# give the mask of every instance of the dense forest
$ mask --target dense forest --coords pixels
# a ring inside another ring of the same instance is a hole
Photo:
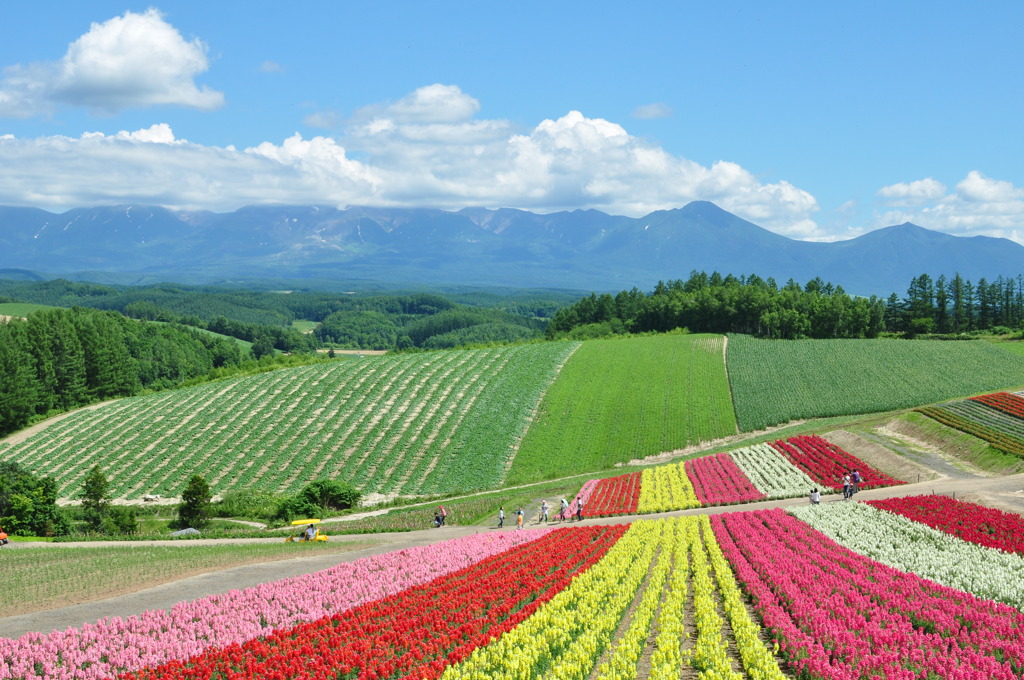
[[[252,357],[236,341],[179,325],[143,322],[130,319],[118,313],[78,308],[37,311],[24,319],[15,318],[0,324],[0,436],[25,426],[34,416],[64,411],[105,399],[133,395],[145,390],[165,389],[206,374],[217,368],[232,366]]]
[[[1024,326],[1024,280],[1000,277],[989,283],[984,277],[975,284],[956,275],[949,279],[942,275],[934,281],[927,273],[913,279],[904,298],[893,293],[887,300],[849,296],[842,288],[817,278],[802,286],[791,279],[781,287],[772,279],[692,272],[689,279],[660,282],[649,295],[634,288],[614,295],[594,293],[556,312],[547,329],[548,338],[582,338],[624,333],[661,332],[683,327],[695,332],[741,333],[770,338],[872,338],[886,332],[912,337],[924,334],[959,334],[1002,327],[1015,329]]]
[[[367,293],[300,290],[242,290],[218,286],[194,287],[168,284],[140,287],[111,286],[58,279],[44,282],[0,281],[0,295],[15,301],[63,307],[78,306],[118,311],[132,318],[178,323],[216,332],[286,352],[308,352],[322,345],[356,349],[435,349],[477,344],[509,342],[542,337],[546,322],[558,308],[578,298],[578,292],[523,290],[504,295],[485,290],[459,290],[450,295],[417,292]],[[314,334],[303,333],[291,326],[296,320],[322,324]]]

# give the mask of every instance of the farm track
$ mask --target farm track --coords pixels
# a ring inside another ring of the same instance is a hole
[[[476,533],[487,533],[498,529],[475,526],[452,526],[439,529],[352,537],[352,541],[379,540],[379,545],[339,555],[328,555],[252,565],[213,572],[109,599],[24,615],[0,618],[0,637],[17,637],[29,631],[45,632],[77,626],[111,616],[132,616],[151,609],[164,609],[180,602],[324,569],[370,555],[434,543]],[[858,495],[858,500],[869,500],[935,493],[953,495],[958,498],[979,499],[988,505],[1024,514],[1024,473],[1005,477],[989,478],[944,479],[862,491]],[[743,511],[804,506],[808,503],[804,497],[734,505],[700,508],[657,514],[584,519],[581,525],[612,525],[662,517],[723,514]],[[3,549],[69,549],[79,546],[115,548],[138,545],[138,542],[82,543],[13,543]],[[228,539],[202,539],[193,541],[153,541],[145,545],[172,545],[187,549],[192,545],[224,544]],[[230,539],[239,542],[276,542],[280,538],[256,539]],[[835,494],[823,497],[823,503],[844,503]]]

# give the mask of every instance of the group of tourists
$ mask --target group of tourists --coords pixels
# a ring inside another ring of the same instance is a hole
[[[575,499],[576,506],[575,515],[570,513],[570,502],[563,497],[560,502],[560,509],[556,517],[559,522],[570,521],[575,518],[578,522],[583,519],[583,512],[584,502],[581,496]],[[548,523],[551,521],[550,516],[551,507],[546,500],[541,500],[540,511],[536,523]],[[517,529],[522,529],[524,521],[524,512],[521,506],[515,512]],[[498,523],[497,528],[504,528],[505,512],[503,506],[500,506],[498,514]]]
[[[843,477],[843,486],[844,500],[848,500],[853,497],[853,495],[859,491],[859,486],[862,481],[862,478],[858,470],[850,470]]]
[[[859,487],[863,480],[862,476],[858,470],[854,469],[845,473],[842,479],[844,500],[849,500],[859,491]],[[810,491],[809,500],[812,505],[818,505],[821,501],[821,496],[820,492],[816,487]]]

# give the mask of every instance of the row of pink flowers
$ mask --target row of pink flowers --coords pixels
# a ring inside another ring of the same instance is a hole
[[[894,513],[973,543],[1007,552],[1024,555],[1024,516],[957,500],[942,495],[929,495],[867,501],[869,505]]]
[[[627,528],[601,526],[557,530],[528,545],[492,556],[462,570],[335,615],[300,625],[242,644],[210,649],[184,662],[174,661],[130,674],[122,680],[208,680],[212,677],[278,680],[334,680],[341,677],[437,679],[448,665],[461,661],[476,649],[519,624],[569,584],[574,576],[599,561]]]
[[[840,447],[816,435],[795,436],[786,440],[777,440],[771,444],[795,465],[807,473],[809,477],[821,485],[835,489],[841,489],[843,476],[849,472],[856,470],[862,475],[859,487],[863,489],[897,485],[903,483],[869,466]]]
[[[720,453],[714,455],[688,460],[685,464],[685,470],[694,487],[698,500],[704,505],[717,505],[750,502],[764,499],[766,495],[757,489],[728,453]]]
[[[460,570],[488,557],[536,540],[548,532],[548,528],[518,532],[478,534],[428,546],[412,548],[359,559],[319,572],[182,603],[168,610],[155,610],[127,618],[116,617],[50,634],[30,633],[14,640],[0,638],[0,680],[44,676],[52,680],[89,679],[97,680],[174,660],[186,659],[210,648],[242,643],[273,631],[322,618]]]
[[[968,680],[1017,680],[1024,671],[1024,613],[1011,607],[982,599],[882,565],[846,549],[781,510],[722,514],[711,519],[718,542],[792,670],[799,676],[829,680],[876,677],[904,680],[937,677]]]

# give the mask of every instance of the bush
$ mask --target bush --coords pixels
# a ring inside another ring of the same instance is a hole
[[[56,483],[52,478],[46,477],[38,478],[13,461],[0,462],[0,524],[6,532],[13,535],[35,536],[46,536],[63,535],[70,532],[70,524],[65,515],[56,507],[57,489]]]
[[[310,518],[336,511],[347,510],[356,507],[362,494],[350,484],[335,480],[321,479],[307,484],[298,494],[282,499],[273,518],[284,521],[289,521],[299,518]]]
[[[273,517],[277,510],[278,498],[275,494],[253,490],[239,490],[225,493],[221,500],[211,506],[211,515],[218,517],[235,517],[268,519]]]
[[[106,513],[101,522],[100,529],[103,534],[110,535],[131,535],[137,532],[138,526],[138,519],[136,510],[134,508],[121,506],[109,506]]]

